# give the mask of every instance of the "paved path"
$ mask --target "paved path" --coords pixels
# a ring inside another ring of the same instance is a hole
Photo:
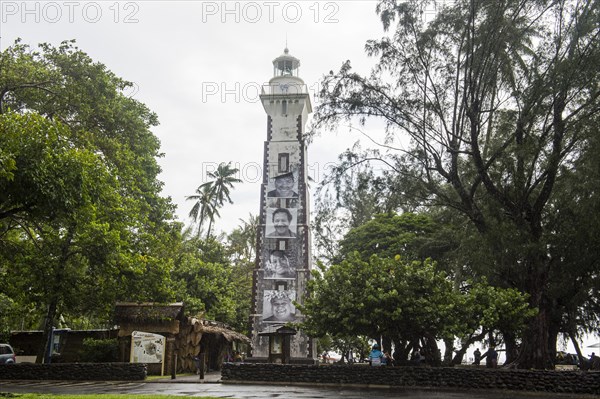
[[[595,398],[588,395],[555,395],[544,393],[512,392],[460,391],[429,390],[381,389],[364,389],[348,387],[328,387],[306,386],[271,385],[231,384],[190,382],[180,380],[176,382],[162,381],[155,382],[86,382],[64,381],[0,381],[0,392],[20,393],[81,394],[101,393],[106,394],[158,394],[188,396],[192,397],[211,396],[226,398],[247,399],[355,399],[399,398],[408,399],[524,399],[541,398],[566,399]]]
[[[204,379],[200,380],[199,375],[177,375],[175,379],[170,376],[166,376],[158,378],[154,378],[145,382],[154,383],[221,383],[221,375],[220,371],[212,371],[204,374]]]

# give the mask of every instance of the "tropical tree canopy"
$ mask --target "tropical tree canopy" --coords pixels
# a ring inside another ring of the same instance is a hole
[[[220,163],[215,171],[207,172],[207,177],[214,179],[200,185],[196,190],[196,195],[189,196],[185,199],[196,201],[189,214],[198,225],[198,234],[200,235],[203,225],[208,219],[207,240],[210,236],[212,226],[216,217],[220,216],[218,210],[223,206],[226,201],[233,205],[230,195],[230,191],[233,187],[235,183],[242,183],[241,179],[235,177],[239,170],[231,166],[231,162],[227,163]]]
[[[172,257],[170,250],[180,228],[172,219],[173,205],[159,194],[163,183],[157,180],[159,142],[150,129],[157,124],[157,117],[141,103],[125,95],[124,90],[132,84],[117,77],[102,64],[95,62],[68,41],[56,47],[42,43],[38,52],[18,42],[0,53],[0,241],[0,268],[2,292],[11,300],[11,306],[21,310],[18,321],[23,328],[43,328],[47,334],[60,318],[74,326],[83,319],[107,322],[115,300],[144,300],[167,301],[173,297],[168,276]],[[9,319],[7,325],[14,324],[15,319]]]
[[[448,337],[459,337],[472,336],[502,327],[502,323],[509,323],[511,329],[517,330],[523,326],[527,317],[533,315],[535,311],[528,308],[527,297],[512,289],[503,290],[480,283],[464,287],[460,290],[454,290],[452,282],[444,272],[437,270],[435,263],[430,260],[419,262],[404,261],[399,255],[395,258],[380,258],[374,255],[364,262],[356,252],[340,263],[314,272],[313,279],[308,284],[308,294],[301,309],[307,317],[303,327],[318,337],[328,335],[334,337],[365,336],[377,339],[382,336],[391,338],[395,346],[397,360],[406,362],[412,348],[423,347],[428,359],[436,359],[433,364],[440,364],[436,341]]]
[[[568,274],[582,283],[573,288],[583,298],[568,305],[571,321],[584,308],[598,306],[589,287],[598,287],[598,263],[583,257],[565,265],[567,248],[557,242],[571,242],[573,231],[565,218],[572,213],[581,215],[573,202],[562,199],[584,170],[583,163],[594,141],[600,107],[599,70],[596,66],[600,60],[599,21],[600,2],[571,0],[527,0],[521,1],[461,0],[446,3],[431,22],[423,19],[423,11],[434,1],[422,0],[383,0],[376,6],[384,27],[391,35],[367,43],[366,52],[379,59],[371,75],[363,76],[354,72],[348,60],[338,72],[325,78],[320,104],[316,113],[318,125],[333,128],[343,119],[365,123],[367,118],[381,118],[387,125],[386,148],[377,154],[389,167],[389,171],[405,181],[404,186],[412,189],[402,192],[425,206],[452,208],[461,213],[469,222],[478,236],[480,246],[488,251],[492,266],[485,271],[493,284],[515,288],[529,294],[530,306],[539,310],[523,333],[517,365],[526,368],[552,368],[555,337],[564,325],[565,311],[557,317],[553,308],[557,300],[566,302],[560,291],[561,280]],[[589,197],[589,184],[576,199],[593,208],[596,202]],[[581,238],[592,237],[596,229],[591,228]],[[397,137],[403,137],[404,141],[393,146]],[[373,153],[361,153],[364,159],[372,157]]]
[[[229,324],[241,331],[246,329],[250,309],[252,269],[256,236],[256,217],[244,222],[225,243],[210,237],[210,229],[219,209],[230,197],[237,171],[228,164],[222,164],[208,176],[214,180],[200,187],[196,217],[201,221],[210,221],[207,240],[190,236],[181,224],[173,221],[174,205],[160,194],[162,183],[158,180],[160,143],[151,130],[158,123],[156,115],[126,93],[132,84],[114,75],[105,65],[95,61],[69,41],[57,47],[42,43],[37,51],[17,42],[0,54],[0,338],[6,337],[10,329],[44,329],[46,337],[53,326],[80,329],[112,326],[112,312],[116,301],[163,302],[184,301],[188,310]],[[39,347],[40,361],[45,348]]]

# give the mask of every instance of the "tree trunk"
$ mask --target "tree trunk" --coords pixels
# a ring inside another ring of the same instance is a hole
[[[570,333],[569,331],[569,336],[572,342],[577,354],[579,361],[579,365],[580,369],[587,369],[587,364],[584,360],[583,355],[580,348],[579,343],[576,338],[576,334],[572,331]]]
[[[557,323],[549,322],[548,345],[548,352],[550,359],[552,362],[552,367],[553,369],[556,363],[557,354],[556,349],[559,331]]]
[[[210,239],[210,234],[213,221],[213,220],[212,216],[209,221],[209,227],[208,225],[206,240],[208,241],[209,237]]]
[[[522,346],[516,362],[518,368],[527,369],[553,369],[553,363],[548,350],[549,326],[549,322],[550,312],[544,291],[548,280],[543,263],[529,266],[529,289],[526,291],[531,295],[530,300],[530,306],[538,308],[538,314],[533,317],[529,322],[526,330],[524,333]]]
[[[519,353],[518,345],[517,344],[515,334],[512,332],[502,332],[505,344],[505,348],[506,352],[505,351],[506,359],[505,364],[511,364],[517,360]]]
[[[425,358],[426,363],[432,366],[437,367],[441,366],[441,354],[437,345],[436,338],[429,334],[425,334],[427,335],[423,338],[423,350]]]
[[[50,363],[51,351],[48,355],[48,347],[53,344],[49,341],[51,337],[51,333],[54,326],[54,322],[56,315],[57,304],[54,299],[48,306],[47,311],[44,322],[42,339],[37,351],[36,363]]]
[[[445,349],[443,361],[443,365],[448,366],[452,364],[452,359],[455,347],[454,346],[454,339],[444,339],[443,341],[445,345]]]
[[[400,337],[396,337],[393,341],[394,347],[393,357],[397,365],[403,365],[408,363],[409,356],[414,345],[410,342],[403,341]]]
[[[547,348],[548,341],[547,340],[548,333],[547,326],[548,324],[546,314],[547,312],[541,308],[539,314],[532,319],[524,336],[521,352],[517,361],[519,368],[526,369],[552,369],[552,363],[549,358],[549,354]]]
[[[486,332],[485,330],[480,333],[476,335],[471,335],[466,339],[461,340],[461,347],[456,353],[456,354],[452,360],[452,365],[456,365],[461,364],[468,349],[473,343],[480,341],[485,338]]]
[[[60,249],[60,254],[54,274],[50,280],[51,285],[47,292],[49,295],[49,302],[43,328],[43,344],[40,344],[36,360],[37,363],[41,363],[42,359],[44,363],[50,363],[50,359],[52,355],[52,350],[47,350],[50,345],[51,333],[54,326],[54,320],[56,319],[59,300],[61,293],[61,283],[64,277],[66,263],[71,255],[70,250],[71,245],[75,232],[75,225],[73,222],[69,227],[66,235]]]
[[[456,353],[452,359],[450,364],[453,365],[460,365],[462,362],[466,353],[468,346],[469,345],[462,345],[461,347]]]

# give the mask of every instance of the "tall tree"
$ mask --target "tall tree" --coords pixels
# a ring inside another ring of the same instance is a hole
[[[23,309],[34,307],[32,314],[44,319],[43,326],[46,336],[59,317],[76,319],[86,314],[90,320],[108,321],[114,300],[168,300],[171,296],[168,275],[171,245],[176,238],[179,227],[171,222],[174,208],[169,199],[160,197],[161,183],[158,179],[159,142],[149,129],[157,124],[157,117],[142,104],[123,93],[132,84],[117,77],[102,64],[94,61],[70,42],[64,42],[57,47],[42,43],[38,52],[18,42],[0,53],[0,141],[0,188],[0,273],[6,275]]]
[[[218,209],[222,207],[226,201],[233,205],[230,195],[230,189],[233,188],[234,184],[242,182],[242,180],[234,176],[238,173],[238,169],[231,166],[231,162],[227,163],[220,163],[215,171],[207,172],[207,177],[215,180],[201,184],[197,189],[198,196],[188,196],[187,200],[196,200],[196,203],[190,212],[195,221],[200,217],[200,223],[203,223],[202,210],[204,210],[209,223],[207,230],[207,240],[210,236],[212,225],[216,216],[219,216]]]
[[[182,242],[177,247],[177,256],[175,260],[171,275],[176,287],[177,300],[186,302],[186,310],[192,314],[201,314],[208,318],[227,323],[238,331],[246,331],[250,308],[251,288],[252,276],[247,276],[247,262],[236,263],[237,257],[231,255],[231,249],[227,245],[212,238],[203,240],[195,235],[184,234]]]
[[[259,218],[249,213],[247,221],[240,219],[241,224],[231,232],[228,236],[227,244],[233,269],[232,278],[232,293],[236,306],[236,321],[235,325],[239,331],[247,332],[250,315],[252,292],[253,272],[255,268],[257,243],[257,237],[259,226]]]
[[[257,233],[259,226],[259,217],[249,213],[247,220],[239,219],[240,225],[233,230],[228,236],[228,247],[234,263],[239,264],[245,262],[254,263],[256,256]]]
[[[553,366],[550,336],[553,301],[549,277],[554,269],[562,267],[559,257],[551,256],[552,237],[556,234],[554,220],[560,212],[554,201],[555,189],[584,150],[581,146],[600,111],[599,70],[595,67],[600,59],[599,1],[559,0],[528,0],[518,1],[460,0],[449,4],[430,23],[423,20],[423,9],[433,1],[406,1],[382,0],[377,7],[385,29],[390,29],[396,23],[392,36],[366,43],[367,54],[380,57],[372,75],[365,77],[353,72],[347,61],[337,74],[326,78],[317,117],[321,125],[333,126],[342,118],[380,117],[386,120],[391,141],[397,131],[411,139],[406,152],[391,152],[388,161],[394,171],[428,194],[425,203],[450,207],[463,213],[477,230],[493,257],[496,282],[528,292],[531,305],[539,309],[524,334],[517,364],[525,368],[547,368]]]
[[[218,207],[215,207],[215,203],[212,190],[209,185],[201,185],[196,190],[196,194],[192,195],[186,197],[186,200],[196,201],[193,206],[188,215],[197,225],[197,235],[200,236],[203,230],[203,226],[207,220],[212,222],[216,216],[220,216],[218,211]]]

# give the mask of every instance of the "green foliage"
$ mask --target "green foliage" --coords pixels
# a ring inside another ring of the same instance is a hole
[[[443,229],[442,225],[435,223],[430,216],[423,214],[405,213],[398,215],[391,213],[375,215],[373,219],[349,231],[340,242],[340,253],[343,255],[357,250],[365,260],[374,254],[386,258],[392,258],[399,255],[407,259],[423,259],[434,256],[438,257],[442,255],[440,248],[450,248],[452,243],[442,241],[439,233]]]
[[[179,254],[175,260],[171,278],[176,290],[177,299],[186,303],[186,313],[199,315],[226,323],[236,330],[242,332],[247,331],[247,324],[250,308],[252,275],[251,271],[254,264],[215,239],[203,240],[197,237],[184,236],[184,240],[178,250]],[[237,259],[236,263],[231,261]]]
[[[119,351],[118,343],[116,339],[99,339],[87,338],[83,340],[82,349],[80,353],[80,361],[83,362],[93,363],[114,362],[118,361]]]
[[[466,262],[495,285],[514,288],[529,295],[530,305],[539,310],[523,333],[518,365],[525,368],[546,368],[552,365],[556,334],[562,329],[574,330],[578,324],[588,330],[599,322],[590,310],[596,307],[598,264],[594,250],[579,259],[571,249],[584,247],[585,239],[599,236],[597,228],[584,224],[585,230],[576,233],[572,221],[594,214],[596,179],[584,182],[589,159],[597,159],[593,144],[600,107],[600,93],[596,89],[600,76],[596,67],[600,57],[597,27],[599,11],[597,2],[555,1],[494,2],[482,0],[447,2],[431,21],[424,21],[423,10],[431,1],[381,0],[376,8],[389,35],[366,43],[366,53],[379,59],[371,74],[364,76],[354,72],[349,61],[343,64],[338,73],[327,76],[323,84],[321,105],[316,109],[317,125],[335,129],[341,120],[365,124],[366,118],[381,118],[387,125],[384,150],[357,152],[355,164],[376,160],[388,167],[387,173],[397,176],[403,196],[412,198],[406,203],[452,209],[468,220],[474,238],[465,236],[465,242],[479,245],[480,249],[469,254],[479,257],[487,253],[487,259],[480,264],[472,259]],[[565,279],[575,282],[565,290],[560,286]],[[586,210],[583,214],[576,209],[580,203]],[[396,143],[399,136],[409,140]]]
[[[459,291],[453,288],[453,283],[444,272],[437,270],[435,263],[428,259],[422,262],[403,261],[399,255],[395,259],[383,258],[373,255],[365,262],[356,251],[342,262],[326,269],[321,266],[320,272],[314,271],[312,280],[308,284],[308,294],[301,309],[306,318],[303,327],[316,337],[329,336],[338,338],[362,336],[377,338],[383,336],[395,337],[398,343],[417,342],[424,337],[443,338],[469,335],[481,329],[488,331],[504,328],[517,331],[523,328],[527,319],[536,313],[527,305],[527,297],[512,289],[499,289],[483,283],[478,283]]]
[[[450,312],[453,294],[452,286],[444,274],[435,272],[433,262],[405,262],[399,259],[383,259],[374,255],[367,261],[361,260],[358,254],[354,253],[339,265],[333,265],[326,270],[322,269],[323,274],[313,273],[314,279],[308,283],[309,291],[302,310],[307,317],[306,327],[318,337],[328,333],[334,335],[362,335],[370,337],[378,337],[382,335],[394,336],[400,334],[407,336],[421,335],[426,330],[440,337],[445,327],[441,320]]]
[[[117,77],[102,64],[95,62],[68,41],[57,47],[42,43],[39,53],[18,42],[1,53],[0,99],[0,273],[4,278],[2,289],[22,310],[19,327],[38,328],[41,319],[43,329],[48,332],[59,316],[66,320],[95,320],[102,326],[108,323],[115,300],[169,301],[173,298],[169,275],[172,264],[174,243],[179,239],[179,225],[171,223],[173,207],[169,200],[160,196],[162,183],[157,180],[159,142],[149,129],[157,124],[156,116],[142,104],[123,93],[132,84]]]
[[[124,94],[133,84],[114,75],[105,65],[95,62],[70,41],[56,47],[43,43],[37,52],[18,42],[0,53],[0,263],[0,323],[5,330],[20,328],[43,329],[47,332],[61,320],[70,327],[95,328],[109,326],[115,301],[164,302],[184,299],[187,311],[225,322],[242,331],[246,328],[250,306],[252,256],[249,229],[236,233],[230,248],[212,239],[189,239],[181,234],[182,225],[172,221],[174,208],[169,199],[160,196],[162,183],[157,180],[160,143],[150,129],[158,124],[157,117],[145,105]],[[205,185],[210,204],[216,210],[210,214],[209,234],[217,208],[229,201],[237,170],[225,163],[208,176],[215,179]],[[95,361],[109,352],[110,343],[89,343],[88,359]]]
[[[3,293],[0,292],[0,342],[8,342],[10,335],[10,327],[14,320],[18,319],[18,309],[14,301]],[[1,275],[0,280],[4,280]]]
[[[220,163],[214,172],[207,172],[207,177],[215,180],[201,184],[196,190],[196,194],[186,197],[186,200],[191,200],[196,202],[190,211],[189,216],[193,218],[194,222],[198,222],[198,235],[200,235],[203,225],[207,220],[209,221],[206,238],[209,239],[212,226],[216,216],[220,216],[218,210],[223,206],[226,201],[232,204],[233,202],[230,197],[230,190],[235,183],[242,183],[241,179],[234,177],[238,172],[238,169],[231,166],[231,162],[227,163]]]

